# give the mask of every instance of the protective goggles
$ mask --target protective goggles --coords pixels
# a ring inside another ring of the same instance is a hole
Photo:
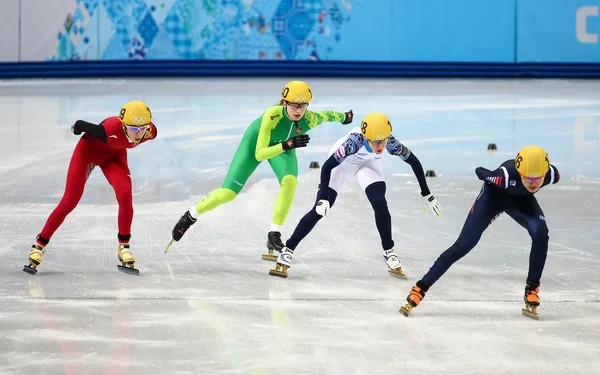
[[[309,103],[294,103],[286,102],[288,106],[289,106],[293,108],[298,110],[301,109],[305,109],[308,107]]]
[[[368,141],[371,143],[376,145],[380,145],[385,144],[388,140],[390,138],[386,138],[382,140],[372,141]]]
[[[538,177],[527,177],[521,174],[521,178],[522,177],[529,182],[537,182],[544,179],[545,177],[545,175]]]
[[[142,132],[146,131],[148,129],[149,125],[137,126],[125,125],[126,129],[135,133]]]

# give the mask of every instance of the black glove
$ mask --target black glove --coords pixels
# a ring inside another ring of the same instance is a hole
[[[308,143],[310,138],[309,138],[308,134],[302,134],[282,142],[282,147],[284,151],[290,150],[294,148],[305,147],[306,147]]]
[[[345,114],[345,118],[342,124],[350,124],[353,120],[353,112],[351,109],[350,111],[343,113]]]
[[[71,131],[76,135],[80,135],[82,132],[82,131],[78,125],[79,121],[78,119],[78,121],[74,123],[71,127]]]

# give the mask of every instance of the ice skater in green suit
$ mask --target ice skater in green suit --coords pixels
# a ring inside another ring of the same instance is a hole
[[[221,187],[209,193],[199,202],[183,214],[172,230],[172,239],[165,252],[168,251],[173,242],[181,239],[190,226],[196,222],[198,216],[234,199],[242,189],[248,179],[262,161],[267,159],[281,186],[275,202],[271,228],[268,234],[267,246],[270,255],[262,258],[276,260],[273,251],[280,251],[284,246],[281,240],[281,230],[293,202],[297,185],[298,165],[295,148],[306,147],[309,141],[308,131],[325,122],[340,122],[345,125],[351,123],[353,118],[352,110],[344,113],[328,110],[313,112],[307,109],[312,96],[311,88],[304,81],[291,81],[283,88],[280,104],[270,107],[247,128],[230,165],[227,175]]]

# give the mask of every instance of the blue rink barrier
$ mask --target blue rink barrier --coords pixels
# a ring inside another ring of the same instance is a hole
[[[540,78],[544,77],[565,78],[600,78],[600,64],[594,63],[585,64],[551,63],[424,63],[390,62],[280,61],[242,61],[180,60],[110,61],[44,62],[0,63],[0,78],[63,78],[136,77],[175,77],[280,76],[333,77],[498,77],[519,77]]]

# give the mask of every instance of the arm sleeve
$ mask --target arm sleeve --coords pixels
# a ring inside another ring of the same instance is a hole
[[[508,189],[509,178],[508,171],[503,165],[501,167],[493,171],[491,171],[485,168],[481,167],[476,168],[475,172],[478,178],[488,184],[504,189]]]
[[[545,177],[544,182],[542,186],[548,185],[550,184],[554,184],[558,183],[560,179],[560,175],[558,170],[555,166],[551,165],[550,164],[550,168],[548,172]]]
[[[336,167],[340,165],[340,162],[336,159],[335,153],[329,157],[325,162],[322,167],[321,171],[320,182],[321,198],[328,200],[328,190],[323,187],[328,187],[331,177],[332,170]]]
[[[423,197],[429,195],[430,193],[422,166],[418,158],[404,145],[400,142],[392,135],[390,135],[386,148],[388,152],[392,155],[398,156],[404,161],[410,165],[417,179],[421,189],[421,194]]]
[[[419,185],[421,189],[421,195],[424,197],[431,194],[427,184],[425,174],[421,164],[419,160],[414,153],[409,151],[408,156],[404,161],[410,165],[418,181]]]
[[[151,122],[149,123],[149,127],[146,131],[144,135],[144,139],[143,139],[142,143],[147,141],[155,139],[157,136],[157,129],[155,125]]]
[[[107,142],[106,132],[104,126],[102,126],[102,122],[100,125],[93,124],[82,120],[75,121],[74,127],[75,131],[84,132],[89,135],[100,140],[105,143]]]
[[[311,129],[316,127],[325,122],[343,122],[345,119],[345,114],[340,112],[330,111],[332,110],[326,110],[318,112],[314,112],[307,110],[304,117],[308,121],[308,125]]]
[[[278,123],[281,118],[282,107],[275,106],[270,108],[263,114],[260,126],[259,133],[255,150],[255,156],[258,161],[263,161],[279,155],[284,151],[280,142],[272,146],[269,146],[271,134],[272,131]]]

